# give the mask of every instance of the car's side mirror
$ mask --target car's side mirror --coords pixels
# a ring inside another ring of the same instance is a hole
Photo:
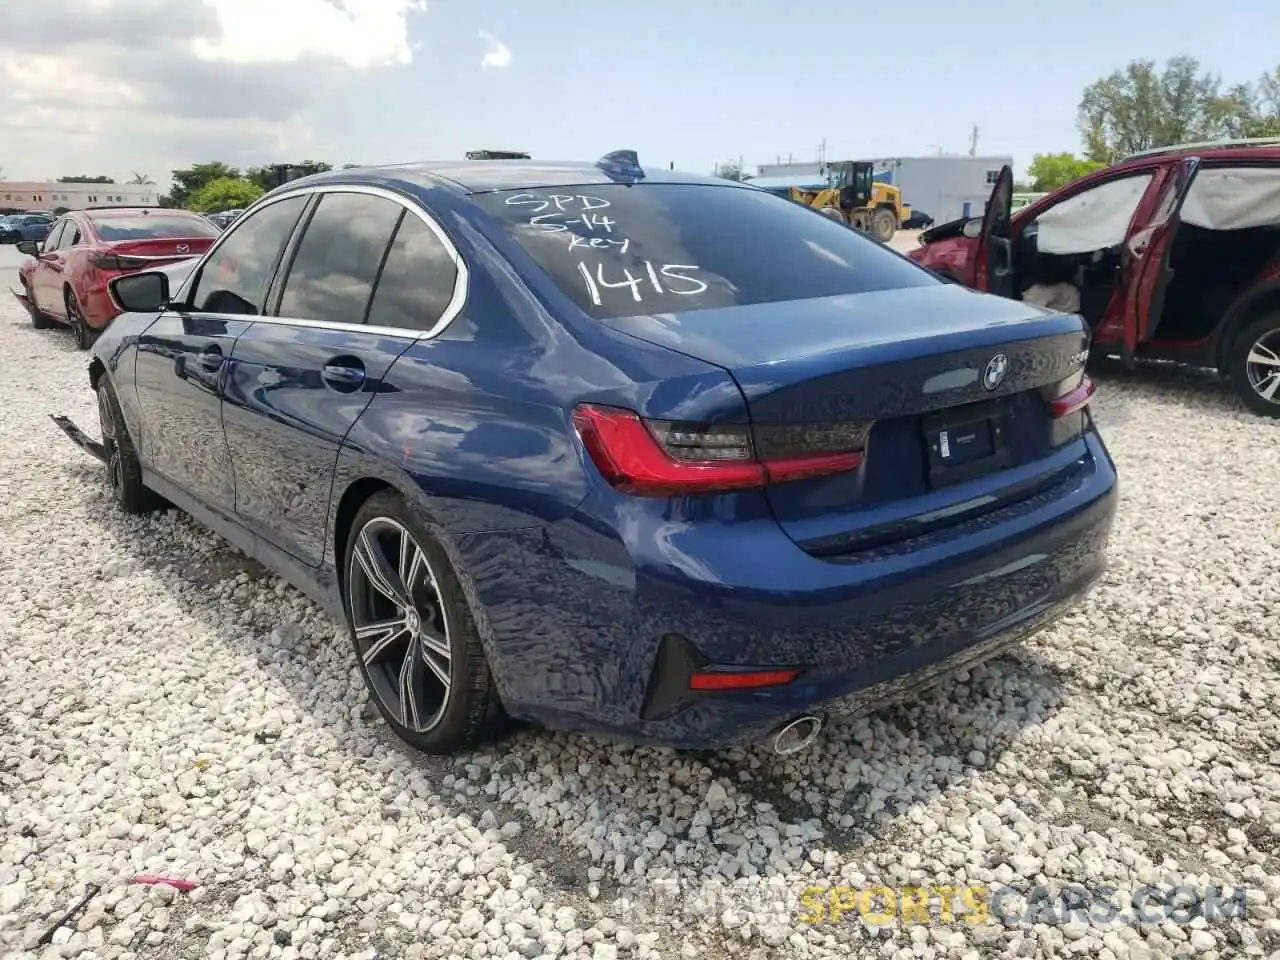
[[[154,312],[162,310],[168,305],[170,297],[168,278],[164,273],[153,271],[126,275],[109,282],[110,293],[123,310],[127,312]]]
[[[36,241],[26,240],[22,240],[17,243],[16,248],[19,252],[29,256],[38,257],[40,252],[39,245]]]
[[[974,239],[980,237],[983,229],[984,219],[979,217],[969,219],[963,226],[962,231],[964,237]]]

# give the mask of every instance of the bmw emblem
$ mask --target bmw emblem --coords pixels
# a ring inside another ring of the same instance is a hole
[[[992,391],[998,388],[1004,380],[1008,371],[1009,361],[1007,355],[1002,352],[992,357],[987,363],[983,375],[983,385],[986,390]]]

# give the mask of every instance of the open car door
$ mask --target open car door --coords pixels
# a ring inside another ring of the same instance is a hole
[[[1011,167],[1006,165],[1001,168],[985,209],[975,257],[974,288],[1011,299],[1014,291],[1011,250],[1010,231],[1014,178]]]
[[[1180,212],[1201,163],[1199,157],[1186,157],[1174,166],[1161,188],[1160,197],[1150,220],[1137,226],[1126,241],[1123,251],[1123,294],[1126,304],[1122,356],[1125,366],[1132,365],[1137,346],[1152,338],[1163,308],[1165,294],[1173,275],[1170,265],[1173,240],[1180,222]]]

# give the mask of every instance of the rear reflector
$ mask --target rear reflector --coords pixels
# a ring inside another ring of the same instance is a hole
[[[573,412],[573,423],[597,469],[610,485],[627,494],[648,497],[668,497],[759,488],[783,482],[856,470],[861,465],[870,424],[828,424],[751,427],[744,424],[697,425],[644,420],[633,411],[607,406],[581,405]]]
[[[1086,375],[1082,375],[1077,385],[1055,397],[1048,402],[1051,416],[1056,419],[1064,417],[1081,410],[1088,405],[1095,391],[1095,383]]]
[[[784,670],[742,671],[712,671],[696,672],[690,676],[689,685],[690,690],[711,691],[725,691],[769,687],[785,685],[794,681],[799,674],[799,670]]]

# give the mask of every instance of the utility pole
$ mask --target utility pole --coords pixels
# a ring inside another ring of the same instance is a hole
[[[978,139],[979,129],[977,125],[973,124],[971,130],[969,154],[970,158],[976,156],[976,150]]]

